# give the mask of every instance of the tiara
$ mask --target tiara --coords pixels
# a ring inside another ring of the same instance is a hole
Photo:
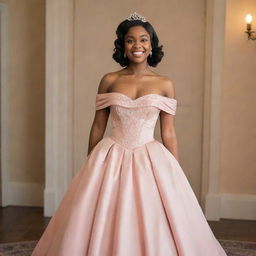
[[[142,22],[146,22],[146,21],[145,17],[142,16],[135,12],[133,14],[129,14],[131,15],[126,19],[130,21],[137,20],[141,20]]]

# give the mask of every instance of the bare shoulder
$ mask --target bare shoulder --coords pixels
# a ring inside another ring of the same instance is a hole
[[[98,93],[106,93],[108,92],[110,87],[114,82],[117,78],[118,77],[118,73],[116,72],[110,72],[108,73],[107,73],[102,77],[98,87]]]
[[[172,81],[169,77],[165,76],[161,76],[161,84],[163,85],[163,89],[165,93],[165,97],[166,96],[170,98],[175,98],[175,90],[174,85]]]

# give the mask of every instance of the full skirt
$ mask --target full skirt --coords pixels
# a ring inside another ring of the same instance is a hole
[[[226,254],[213,234],[207,222],[195,195],[179,163],[166,147],[156,139],[132,150],[124,147],[109,137],[105,137],[94,147],[74,177],[59,206],[49,223],[33,252],[31,256],[176,256],[226,256]]]

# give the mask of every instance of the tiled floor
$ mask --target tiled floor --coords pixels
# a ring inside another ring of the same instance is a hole
[[[0,243],[9,242],[19,241],[34,240],[38,240],[43,232],[48,223],[50,218],[43,217],[43,207],[30,207],[10,206],[7,207],[0,207]],[[252,241],[256,242],[256,221],[234,220],[222,219],[219,221],[210,221],[208,222],[212,229],[217,239],[237,240]]]

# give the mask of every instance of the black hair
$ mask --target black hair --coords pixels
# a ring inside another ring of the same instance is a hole
[[[144,22],[140,20],[123,20],[118,26],[116,32],[117,38],[114,42],[115,47],[113,51],[114,51],[113,56],[112,54],[113,59],[123,67],[128,65],[130,60],[126,57],[124,57],[124,40],[125,36],[130,28],[134,26],[140,26],[144,27],[147,32],[148,32],[150,36],[152,49],[152,53],[151,57],[149,56],[148,55],[147,61],[150,66],[154,67],[158,66],[157,65],[161,60],[164,55],[164,53],[162,50],[163,45],[159,46],[159,40],[157,35],[152,25],[148,22]]]

